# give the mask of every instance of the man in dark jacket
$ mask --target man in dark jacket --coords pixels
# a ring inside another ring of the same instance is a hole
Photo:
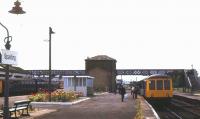
[[[139,87],[137,85],[134,89],[133,96],[133,98],[137,99],[137,95],[139,91]]]
[[[124,100],[124,96],[126,93],[126,91],[124,87],[122,85],[121,89],[120,93],[121,91],[121,99],[123,103]]]

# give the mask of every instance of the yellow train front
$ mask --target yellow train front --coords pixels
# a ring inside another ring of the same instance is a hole
[[[158,75],[153,75],[146,78],[138,83],[140,90],[140,94],[144,96],[147,100],[157,100],[170,101],[170,100],[173,96],[173,91],[172,78],[169,77],[169,76],[157,74]]]

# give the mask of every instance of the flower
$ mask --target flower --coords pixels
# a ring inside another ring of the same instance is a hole
[[[51,93],[51,100],[57,102],[61,102],[72,101],[76,99],[81,96],[83,96],[83,93],[82,92],[78,92],[70,91],[66,92],[63,90],[57,90]],[[40,101],[45,102],[43,101],[48,101],[48,95],[49,95],[47,91],[43,90],[41,90],[37,93],[33,94],[28,98],[32,101],[36,101],[36,102]]]

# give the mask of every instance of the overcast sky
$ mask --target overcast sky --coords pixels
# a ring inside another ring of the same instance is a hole
[[[20,15],[14,15],[7,12],[14,6],[14,0],[0,0],[0,22],[4,24],[8,29],[13,38],[11,50],[18,52],[18,66],[25,69],[48,69],[48,44],[47,40],[49,39],[48,32],[50,25],[55,33],[52,36],[52,69],[85,69],[85,59],[88,57],[92,57],[98,55],[107,55],[117,60],[117,69],[132,69],[143,68],[147,69],[172,68],[183,68],[190,69],[192,64],[198,71],[200,68],[200,59],[199,55],[200,47],[200,0],[20,0],[23,8],[26,14]],[[4,49],[4,44],[3,40],[6,35],[6,30],[0,27],[0,49]]]

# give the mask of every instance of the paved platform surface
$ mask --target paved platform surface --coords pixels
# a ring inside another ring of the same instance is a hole
[[[119,94],[106,93],[106,94],[96,96],[86,101],[78,103],[78,104],[68,106],[64,105],[59,105],[48,107],[41,108],[41,107],[37,110],[33,112],[31,112],[29,117],[22,117],[19,119],[134,119],[134,118],[136,114],[136,100],[131,98],[133,97],[129,94],[128,99],[127,99],[123,102],[121,102],[121,98]],[[146,119],[156,119],[155,115],[151,109],[147,104],[142,97],[138,97],[141,101],[142,108],[143,110],[143,114],[145,118]],[[27,99],[27,96],[19,96],[15,97],[10,97],[10,104],[12,105],[14,101],[18,100]],[[2,104],[4,98],[0,98],[0,104]]]
[[[174,95],[180,96],[192,99],[196,100],[200,100],[200,93],[194,93],[196,94],[192,93],[186,93],[174,92]]]
[[[41,115],[43,116],[35,117],[35,119],[47,119],[45,118],[52,119],[57,119],[55,118],[62,119],[133,119],[135,115],[136,110],[135,109],[135,101],[129,99],[124,102],[121,102],[120,97],[120,95],[116,94],[118,95],[107,93],[109,94],[106,94],[94,97],[87,101],[79,103],[80,104],[69,106],[62,106],[56,107],[57,108],[55,112],[50,112],[52,113]],[[55,106],[54,108],[52,109],[55,109]]]

